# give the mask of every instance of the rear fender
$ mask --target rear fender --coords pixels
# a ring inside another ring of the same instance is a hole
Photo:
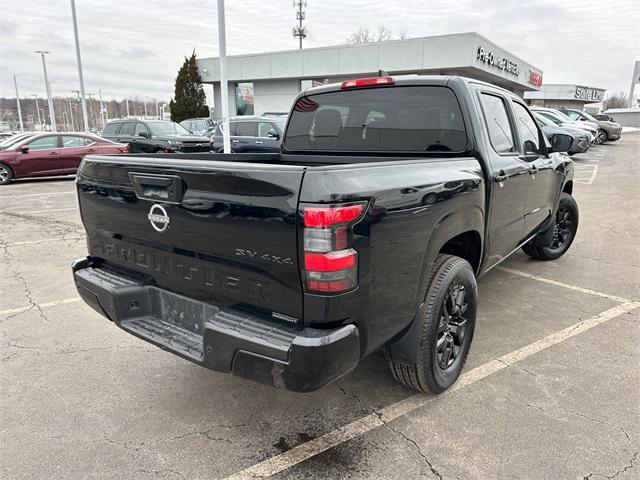
[[[420,334],[425,307],[424,302],[427,290],[432,280],[432,272],[433,264],[437,256],[447,242],[459,235],[471,231],[477,232],[482,240],[483,223],[484,217],[481,208],[477,207],[472,210],[454,212],[444,217],[436,224],[425,249],[422,266],[420,280],[416,294],[416,303],[418,307],[412,321],[393,339],[385,346],[385,356],[394,361],[410,365],[416,363],[420,340]],[[476,275],[479,270],[479,265],[473,265]],[[482,246],[481,244],[479,258],[482,259]]]

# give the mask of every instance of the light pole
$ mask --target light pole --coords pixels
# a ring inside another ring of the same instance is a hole
[[[147,114],[147,101],[148,97],[145,96],[144,105],[144,114],[146,120]]]
[[[57,132],[56,126],[55,115],[52,96],[47,74],[46,66],[45,55],[51,53],[48,51],[34,51],[41,55],[46,89],[48,98],[49,114],[51,126],[51,132]]]
[[[219,48],[220,75],[221,97],[223,124],[222,132],[223,134],[223,153],[230,153],[229,120],[229,105],[226,63],[226,38],[225,23],[224,0],[217,0],[218,20]]]
[[[130,114],[129,105],[129,101],[128,97],[124,100],[126,100],[126,110],[127,118],[129,118]]]
[[[159,116],[159,107],[157,99],[155,101],[156,113],[156,117],[157,115],[158,119],[160,119]]]
[[[80,86],[81,97],[83,117],[84,126],[84,130],[87,131],[89,127],[87,115],[87,109],[85,97],[85,93],[82,67],[78,32],[76,14],[75,5],[75,1],[71,0],[71,5],[73,25],[74,31],[75,45],[79,78]]]
[[[35,98],[35,104],[37,112],[38,125],[41,125],[40,112],[39,106],[38,103],[38,96],[35,94],[31,95]]]
[[[99,89],[100,110],[101,121],[102,125],[102,129],[104,129],[105,125],[105,110],[104,108],[102,96],[101,89]]]
[[[16,76],[15,72],[13,75],[14,83],[16,94],[17,108],[20,126],[20,131],[24,133],[24,128],[21,109],[20,100],[17,82]]]
[[[89,97],[88,107],[88,121],[87,125],[90,127],[92,119],[95,127],[96,122],[93,118],[92,105],[92,97],[96,94],[91,93],[87,93],[86,96]]]

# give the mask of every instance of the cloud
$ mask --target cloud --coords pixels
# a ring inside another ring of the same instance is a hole
[[[395,33],[404,32],[410,37],[477,31],[507,50],[542,69],[545,83],[578,83],[618,91],[627,89],[634,61],[640,58],[640,37],[638,23],[640,4],[637,0],[618,0],[614,2],[583,0],[577,4],[546,0],[531,1],[469,0],[392,1],[360,0],[308,0],[305,47],[343,44],[348,35],[360,26],[374,28],[382,24]],[[167,99],[172,95],[175,76],[184,57],[194,49],[200,57],[217,56],[217,14],[214,2],[161,0],[146,2],[118,0],[84,0],[76,2],[86,89],[95,94],[100,88],[106,98],[140,95]],[[0,0],[0,96],[14,96],[12,74],[17,72],[22,96],[45,93],[40,57],[33,50],[50,50],[47,65],[54,95],[66,95],[79,88],[69,0]],[[296,14],[290,0],[244,0],[240,2],[227,2],[227,48],[229,55],[296,49],[298,41],[291,36]]]

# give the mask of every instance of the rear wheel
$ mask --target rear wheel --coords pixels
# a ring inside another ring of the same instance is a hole
[[[4,185],[9,183],[12,181],[13,177],[13,173],[10,167],[2,163],[0,163],[0,185]]]
[[[555,219],[553,227],[553,235],[549,237],[549,241],[548,245],[532,245],[535,240],[531,243],[527,244],[522,248],[524,252],[533,258],[541,260],[553,260],[559,258],[568,250],[576,236],[579,219],[579,212],[577,204],[571,195],[566,193],[562,193]]]
[[[433,267],[431,281],[427,291],[423,318],[419,319],[422,324],[417,362],[413,366],[389,360],[390,368],[394,377],[399,383],[421,392],[438,394],[449,388],[459,377],[467,357],[473,336],[475,325],[477,302],[477,289],[475,275],[469,263],[461,258],[449,255],[439,255]]]

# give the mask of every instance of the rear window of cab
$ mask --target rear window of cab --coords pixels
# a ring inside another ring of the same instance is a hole
[[[343,90],[300,97],[294,106],[283,143],[288,151],[384,152],[426,152],[430,153],[449,152],[459,153],[465,151],[468,141],[461,110],[456,97],[451,89],[441,86],[396,86]]]

